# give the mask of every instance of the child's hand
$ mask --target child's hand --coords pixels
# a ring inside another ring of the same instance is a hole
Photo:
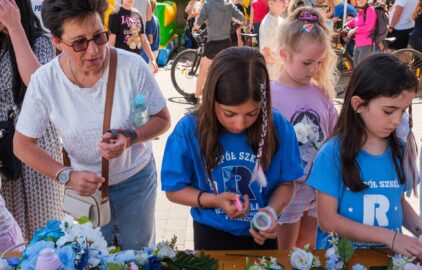
[[[275,239],[277,236],[276,232],[277,224],[277,220],[275,220],[272,213],[268,210],[264,208],[262,208],[259,210],[265,212],[270,215],[272,220],[272,224],[271,227],[264,231],[261,231],[257,232],[251,228],[249,230],[250,233],[254,239],[255,242],[260,245],[263,245],[266,240],[269,239]]]
[[[418,259],[422,259],[422,244],[419,240],[412,237],[407,236],[400,233],[397,233],[396,237],[395,237],[394,241],[391,241],[390,248],[394,251],[408,257],[412,257],[416,256]]]
[[[243,205],[243,211],[239,211],[235,205],[236,197],[236,193],[226,192],[217,195],[218,197],[218,207],[222,209],[231,219],[235,219],[243,216],[248,214],[249,212],[249,199],[248,195],[243,195],[244,202]]]

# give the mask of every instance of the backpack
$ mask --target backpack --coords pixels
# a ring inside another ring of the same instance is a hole
[[[371,6],[375,9],[377,20],[376,18],[376,23],[374,28],[371,32],[369,37],[372,39],[375,44],[378,44],[384,41],[388,34],[388,26],[389,22],[387,12],[384,5],[380,4],[378,4]],[[370,5],[367,5],[364,10],[363,19],[364,17],[364,23],[366,20],[366,11],[369,6]]]

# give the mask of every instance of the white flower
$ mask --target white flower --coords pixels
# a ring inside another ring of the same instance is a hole
[[[300,122],[295,125],[294,126],[294,130],[296,134],[297,139],[300,143],[305,144],[308,142],[308,138],[312,131],[310,127]]]
[[[296,248],[294,248],[293,251],[290,256],[290,259],[292,267],[298,269],[303,270],[307,270],[311,269],[313,260],[313,254],[302,249]]]
[[[332,247],[326,250],[325,257],[328,258],[333,255],[336,254],[336,248],[337,247],[333,246]]]
[[[73,217],[67,214],[61,222],[60,227],[64,233],[69,233],[69,232],[71,228],[75,223],[75,221]]]
[[[422,270],[422,266],[418,263],[419,264],[408,263],[406,265],[405,263],[404,270]]]
[[[166,257],[171,258],[175,257],[176,253],[175,252],[170,246],[166,245],[161,247],[158,253],[158,257],[161,258],[162,258]]]
[[[406,265],[406,264],[410,263],[415,260],[415,257],[411,258],[409,258],[400,254],[395,254],[392,258],[392,270],[404,270],[404,268]]]

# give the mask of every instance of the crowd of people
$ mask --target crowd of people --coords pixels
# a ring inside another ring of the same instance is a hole
[[[389,248],[401,254],[422,259],[422,242],[403,233],[403,226],[418,237],[422,232],[422,221],[406,200],[404,192],[416,188],[419,178],[415,165],[417,157],[412,132],[412,101],[418,91],[418,78],[406,65],[389,53],[372,54],[377,46],[370,35],[378,20],[375,8],[365,0],[348,3],[346,9],[352,18],[346,25],[355,39],[354,57],[357,65],[346,88],[343,106],[338,114],[333,102],[338,75],[335,52],[331,45],[333,25],[344,20],[344,2],[333,0],[315,3],[311,1],[255,0],[248,4],[223,0],[189,1],[185,10],[189,28],[195,31],[206,25],[208,36],[198,78],[196,97],[201,99],[194,110],[179,121],[167,140],[161,168],[161,186],[170,201],[192,207],[194,249],[289,249],[310,244],[312,248],[325,249],[330,248],[329,233],[334,232],[351,240],[355,248]],[[152,13],[156,5],[154,0],[146,1],[142,12],[137,9],[135,0],[121,0],[104,25],[105,0],[44,0],[41,7],[42,25],[32,9],[30,0],[0,0],[0,125],[12,120],[14,134],[9,141],[17,158],[22,161],[22,172],[11,180],[1,174],[0,209],[0,252],[31,239],[33,233],[49,219],[62,217],[63,189],[68,188],[83,196],[93,195],[105,180],[102,174],[102,158],[109,160],[109,198],[112,219],[101,230],[107,242],[125,249],[137,249],[155,242],[154,216],[157,190],[157,171],[150,141],[168,130],[171,122],[165,99],[155,79],[159,23]],[[389,33],[397,38],[392,48],[418,47],[421,5],[414,0],[396,0],[392,8]],[[116,76],[110,123],[111,130],[102,131],[109,78]],[[133,105],[138,96],[143,96],[149,117],[141,126],[134,124]],[[253,30],[257,33],[258,49],[245,45],[239,32]],[[261,230],[250,223],[261,213],[269,217],[268,226]],[[395,129],[404,126],[405,135],[399,137]],[[117,71],[113,72],[114,54],[117,54]],[[233,32],[239,39],[236,46],[232,46]],[[63,165],[68,156],[71,166]],[[409,118],[402,117],[407,110]]]

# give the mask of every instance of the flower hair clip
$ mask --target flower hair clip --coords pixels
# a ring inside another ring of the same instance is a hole
[[[301,12],[298,18],[299,20],[314,23],[318,21],[318,16],[308,11],[305,11]]]

